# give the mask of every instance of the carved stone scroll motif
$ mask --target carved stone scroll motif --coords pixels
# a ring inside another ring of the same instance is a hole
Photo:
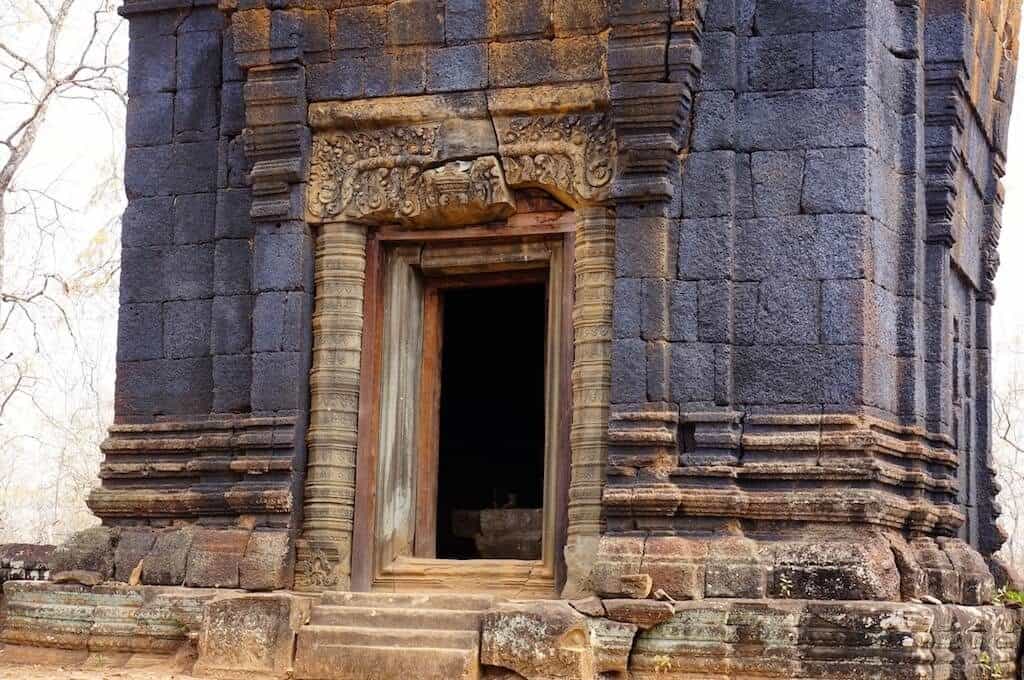
[[[308,209],[317,219],[334,219],[339,217],[380,222],[395,222],[428,226],[505,218],[514,212],[515,205],[498,160],[492,156],[445,162],[438,157],[438,124],[336,133],[317,136],[313,148]]]
[[[602,113],[587,114],[528,116],[494,120],[498,131],[500,152],[509,184],[536,186],[565,193],[576,202],[595,203],[605,199],[615,172],[616,145],[614,135],[607,116]]]

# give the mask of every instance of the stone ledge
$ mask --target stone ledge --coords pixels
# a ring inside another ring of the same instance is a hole
[[[651,578],[651,593],[660,590],[675,600],[701,600],[707,598],[757,598],[833,600],[920,601],[926,597],[949,604],[980,605],[993,603],[997,583],[984,559],[960,539],[919,537],[908,542],[899,533],[876,530],[845,530],[839,527],[805,527],[802,534],[747,535],[734,523],[728,530],[713,534],[679,536],[607,535],[602,538],[593,569],[591,586],[600,596],[630,596],[634,577],[645,575]]]
[[[216,590],[135,586],[109,583],[90,588],[79,585],[12,581],[4,584],[6,618],[0,639],[4,644],[94,652],[138,653],[172,655],[195,638],[201,628],[203,604],[225,593]]]

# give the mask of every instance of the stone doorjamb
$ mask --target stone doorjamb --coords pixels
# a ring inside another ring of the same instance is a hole
[[[575,210],[572,395],[571,450],[567,544],[565,549],[568,589],[578,589],[588,576],[602,531],[601,498],[605,474],[611,365],[612,295],[614,280],[614,213],[607,203],[616,161],[615,137],[608,117],[608,92],[601,84],[312,104],[308,115],[314,134],[306,199],[307,219],[317,232],[308,468],[304,494],[304,519],[297,547],[296,589],[311,591],[350,588],[360,414],[360,376],[366,357],[362,353],[368,229],[396,223],[411,228],[458,227],[501,220],[516,211],[512,188],[541,188]]]

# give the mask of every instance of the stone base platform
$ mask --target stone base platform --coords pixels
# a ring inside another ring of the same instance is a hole
[[[405,680],[414,667],[419,677],[509,680],[579,680],[625,678],[636,680],[740,680],[774,678],[781,680],[1006,680],[1019,677],[1022,610],[996,606],[778,599],[708,599],[682,602],[590,598],[572,601],[505,601],[454,594],[415,595],[326,593],[317,598],[285,592],[253,594],[236,591],[105,584],[92,587],[23,581],[6,583],[0,676],[20,664],[82,669],[138,670],[140,678],[156,668],[200,678],[288,678]]]

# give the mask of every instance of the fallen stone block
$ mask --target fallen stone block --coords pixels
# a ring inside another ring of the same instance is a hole
[[[243,558],[239,566],[239,588],[250,591],[267,591],[291,588],[294,568],[294,554],[287,531],[255,530],[251,535]]]
[[[614,621],[634,624],[643,630],[649,629],[672,618],[674,611],[672,604],[663,601],[624,599],[612,599],[603,602],[608,618]]]
[[[283,678],[291,677],[296,633],[310,619],[311,599],[287,594],[251,594],[221,598],[208,603],[204,610],[202,630],[199,639],[199,655],[195,669],[196,674],[226,679],[248,679],[255,675]]]
[[[592,680],[595,676],[595,663],[588,618],[564,602],[539,601],[527,603],[504,604],[486,613],[482,620],[481,660],[482,664],[514,670],[528,680],[544,680],[556,678],[567,680]]]
[[[114,574],[114,554],[120,531],[107,527],[93,527],[73,534],[66,542],[55,549],[51,558],[50,569],[53,573],[76,571],[89,571],[99,573],[103,581],[112,578]]]

